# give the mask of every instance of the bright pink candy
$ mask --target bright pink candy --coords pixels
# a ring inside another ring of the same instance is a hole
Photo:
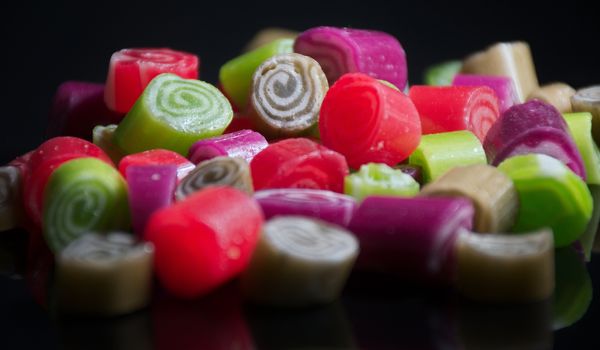
[[[268,146],[268,142],[260,133],[246,129],[206,139],[201,140],[193,144],[190,149],[188,157],[192,163],[197,164],[203,161],[219,156],[239,157],[244,159],[249,163],[255,155]]]
[[[520,102],[512,79],[508,77],[500,76],[472,75],[468,74],[457,74],[454,78],[452,84],[454,86],[487,86],[494,90],[498,99],[498,105],[500,113],[502,113],[512,106]]]
[[[175,165],[177,168],[177,176],[178,180],[182,180],[189,172],[193,170],[195,166],[188,159],[173,151],[161,149],[153,149],[147,151],[131,154],[121,159],[118,165],[118,170],[124,178],[127,178],[127,168],[132,165]]]

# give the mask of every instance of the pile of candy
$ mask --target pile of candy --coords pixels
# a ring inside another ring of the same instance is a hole
[[[0,169],[0,230],[23,227],[29,230],[29,282],[43,301],[45,284],[39,281],[54,271],[56,304],[65,312],[107,315],[123,314],[142,308],[150,301],[153,275],[169,293],[182,298],[200,298],[239,276],[242,293],[254,303],[282,306],[305,306],[330,302],[338,297],[352,269],[389,274],[408,282],[452,286],[471,299],[495,302],[533,301],[548,298],[554,290],[554,248],[579,244],[588,258],[594,237],[583,235],[589,225],[597,224],[598,217],[592,218],[592,198],[587,184],[600,184],[600,85],[576,91],[562,82],[540,87],[527,43],[499,43],[462,61],[444,63],[425,72],[425,85],[408,86],[406,53],[397,39],[385,32],[320,26],[301,33],[265,30],[257,36],[244,53],[221,66],[219,88],[198,79],[200,60],[193,54],[166,49],[125,49],[112,54],[106,84],[67,82],[58,87],[49,121],[49,140]]]

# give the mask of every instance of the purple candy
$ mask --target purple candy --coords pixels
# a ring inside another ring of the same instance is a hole
[[[357,269],[391,273],[412,280],[429,283],[449,283],[453,280],[454,266],[453,252],[455,241],[461,228],[470,230],[473,224],[474,208],[470,201],[464,198],[434,197],[417,197],[411,198],[380,196],[372,196],[364,199],[355,212],[349,226],[350,230],[356,235],[360,242],[360,252],[357,262]]]
[[[513,156],[533,153],[544,154],[555,158],[563,162],[576,174],[585,180],[586,176],[585,169],[582,158],[563,118],[555,107],[539,100],[533,100],[512,107],[502,114],[487,133],[483,146],[489,161],[493,165],[498,165],[504,160]]]
[[[355,199],[349,196],[325,190],[321,190],[294,188],[285,188],[283,189],[272,189],[255,192],[254,197],[260,205],[267,220],[274,216],[283,215],[297,215],[306,216],[323,220],[347,228],[356,207],[356,203]]]
[[[330,27],[316,27],[301,33],[296,39],[294,46],[294,52],[309,56],[318,62],[326,75],[330,85],[345,73],[358,72],[366,74],[374,78],[384,80],[394,85],[401,91],[405,89],[407,82],[407,67],[405,51],[396,38],[386,33],[377,31]]]
[[[508,77],[500,76],[472,75],[468,74],[456,74],[452,83],[453,86],[487,86],[494,90],[498,99],[500,113],[504,112],[509,108],[516,104],[521,103],[518,96],[512,79]]]
[[[177,165],[130,165],[125,172],[129,190],[129,200],[134,232],[139,235],[143,234],[146,223],[151,215],[157,210],[169,206],[172,202],[177,179]]]
[[[422,179],[422,171],[421,167],[417,165],[405,164],[400,164],[396,166],[393,168],[397,169],[410,176],[421,185],[423,184]]]
[[[249,163],[255,155],[268,146],[268,142],[260,133],[250,130],[241,130],[238,131],[198,141],[192,145],[189,151],[188,157],[192,163],[197,164],[203,161],[219,156],[239,157],[244,159]]]

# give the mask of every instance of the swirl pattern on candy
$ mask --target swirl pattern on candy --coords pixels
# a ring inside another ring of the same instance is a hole
[[[493,90],[498,100],[499,113],[502,113],[512,106],[519,103],[519,98],[516,92],[512,79],[508,77],[500,76],[477,75],[471,74],[457,74],[452,81],[452,86],[487,86]]]
[[[261,64],[254,73],[249,107],[256,126],[267,136],[272,138],[284,136],[296,136],[306,133],[317,124],[321,103],[329,86],[326,78],[318,63],[312,58],[295,53],[289,53],[274,56]]]
[[[405,51],[396,38],[389,34],[377,31],[345,28],[327,27],[323,26],[313,28],[301,33],[296,39],[294,46],[294,52],[312,57],[320,64],[328,79],[330,85],[334,83],[343,75],[347,73],[358,72],[366,74],[376,79],[382,79],[394,85],[401,91],[405,89],[407,82],[407,67]]]
[[[206,82],[189,79],[184,79],[172,74],[161,74],[154,78],[148,85],[136,103],[119,125],[114,135],[114,140],[119,147],[128,153],[134,153],[157,148],[164,148],[186,156],[190,146],[199,139],[220,135],[231,121],[233,114],[230,104],[219,90]]]
[[[22,179],[21,172],[16,166],[0,166],[0,232],[12,229],[18,226],[22,219],[23,211],[21,197],[21,191]]]
[[[249,163],[257,153],[268,146],[268,142],[260,133],[246,129],[241,130],[202,140],[198,141],[192,145],[189,151],[188,157],[192,163],[197,164],[203,161],[219,156],[237,157],[242,158]]]

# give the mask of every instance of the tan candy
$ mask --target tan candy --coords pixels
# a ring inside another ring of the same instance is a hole
[[[594,140],[597,144],[600,144],[600,85],[596,85],[578,90],[571,98],[571,101],[573,112],[590,112],[592,115],[592,132]]]
[[[247,52],[252,51],[259,47],[279,39],[295,39],[299,33],[295,31],[287,29],[281,28],[267,28],[263,29],[256,33],[254,37],[248,42],[243,51],[243,52]]]
[[[575,94],[575,90],[570,86],[564,83],[557,82],[543,86],[533,91],[527,98],[527,100],[538,99],[553,105],[560,113],[569,113],[572,111],[571,102],[571,97]]]

